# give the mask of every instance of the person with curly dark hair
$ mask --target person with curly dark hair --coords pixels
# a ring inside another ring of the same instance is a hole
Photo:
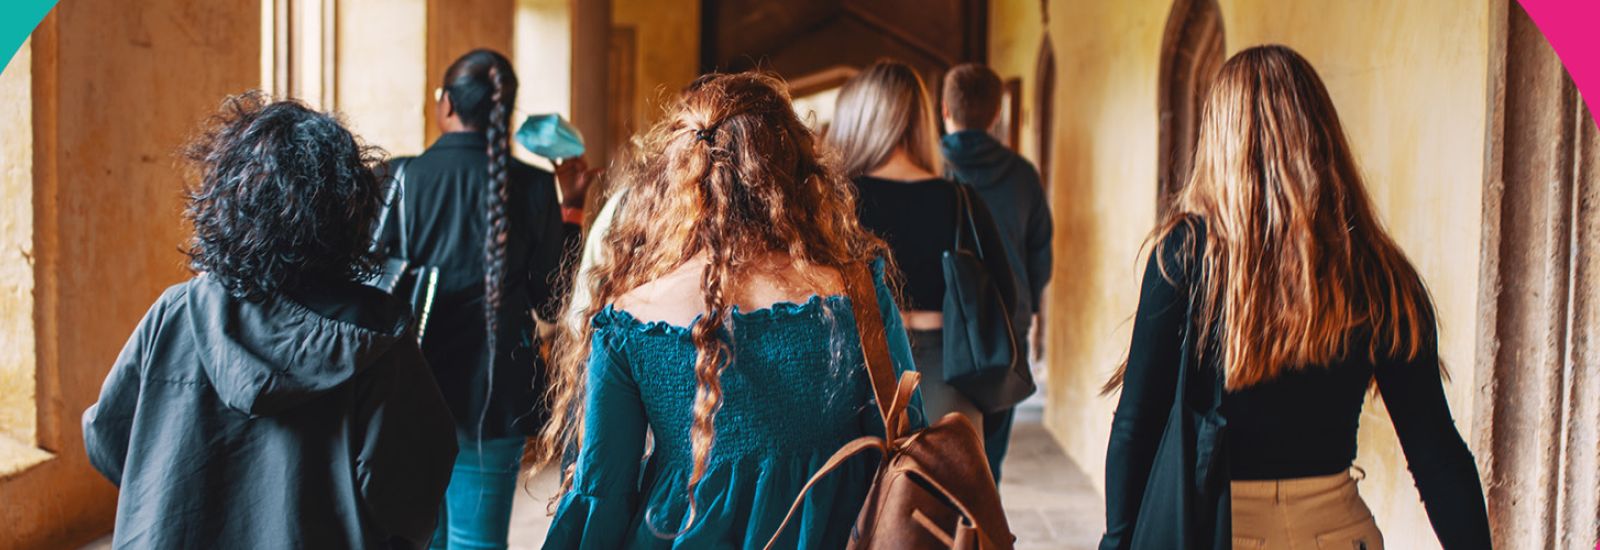
[[[422,548],[429,542],[457,449],[448,409],[415,340],[407,304],[358,282],[374,271],[370,235],[386,186],[374,172],[382,151],[365,146],[333,117],[292,101],[272,102],[254,93],[230,98],[185,153],[199,177],[188,193],[187,217],[195,229],[186,254],[196,277],[167,289],[141,321],[111,369],[97,403],[83,413],[83,434],[90,463],[121,489],[112,546],[122,548]]]

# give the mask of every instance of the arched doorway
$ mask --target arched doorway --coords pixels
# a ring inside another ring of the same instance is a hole
[[[1165,213],[1175,194],[1185,183],[1191,169],[1203,98],[1224,59],[1225,49],[1223,22],[1217,0],[1176,0],[1169,15],[1163,40],[1158,88],[1159,130],[1158,174],[1159,180],[1157,197],[1158,213]]]
[[[1047,192],[1051,190],[1051,159],[1054,115],[1053,110],[1056,66],[1051,39],[1046,31],[1037,56],[1035,83],[1035,123],[1033,127],[1036,135],[1038,170]]]

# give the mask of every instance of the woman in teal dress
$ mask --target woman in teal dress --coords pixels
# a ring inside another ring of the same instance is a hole
[[[539,462],[569,464],[545,548],[760,548],[772,537],[806,482],[842,444],[861,436],[882,433],[882,420],[873,402],[849,298],[843,292],[842,272],[870,262],[891,355],[898,371],[913,370],[908,341],[887,280],[886,245],[858,225],[853,187],[817,155],[815,136],[797,119],[781,81],[761,74],[743,73],[703,78],[680,97],[667,117],[646,135],[617,178],[630,186],[593,265],[576,291],[592,297],[580,311],[568,311],[558,340],[550,399],[554,418],[529,457]],[[833,471],[814,487],[777,542],[777,548],[843,548],[875,472],[877,457],[861,456]],[[913,427],[924,426],[919,395],[911,404]]]

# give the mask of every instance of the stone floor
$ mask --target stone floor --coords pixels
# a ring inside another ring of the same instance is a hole
[[[1010,524],[1018,539],[1017,550],[1091,550],[1095,548],[1104,525],[1103,501],[1086,476],[1061,450],[1040,423],[1041,409],[1040,404],[1029,402],[1019,409],[1010,455],[1007,459],[1001,489]],[[555,479],[549,472],[540,472],[524,490],[514,507],[510,540],[512,550],[530,550],[539,548],[549,524],[546,508],[547,496],[555,491]]]
[[[1093,550],[1104,524],[1103,501],[1079,467],[1065,456],[1040,423],[1041,406],[1031,401],[1019,409],[1010,455],[1007,459],[1001,491],[1011,526],[1018,538],[1017,550]],[[522,489],[514,506],[509,546],[515,550],[538,549],[542,543],[549,524],[547,497],[555,492],[555,479],[550,472],[540,472]],[[84,548],[98,550],[110,547],[108,537]]]

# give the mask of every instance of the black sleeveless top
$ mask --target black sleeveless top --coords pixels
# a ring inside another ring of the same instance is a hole
[[[939,311],[942,307],[945,290],[941,261],[943,253],[952,247],[954,238],[957,202],[955,183],[939,178],[915,181],[900,181],[862,176],[854,180],[858,193],[858,208],[860,220],[864,227],[886,241],[903,278],[903,311],[923,310]]]

